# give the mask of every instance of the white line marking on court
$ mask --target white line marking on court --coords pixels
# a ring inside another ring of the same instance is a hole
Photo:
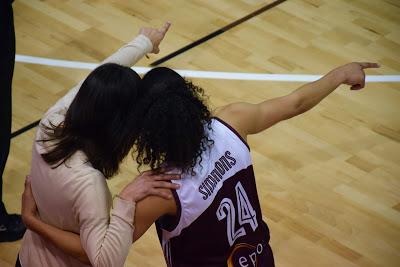
[[[271,81],[294,82],[309,82],[314,81],[323,76],[319,75],[288,74],[272,74],[250,73],[228,72],[200,71],[175,69],[179,74],[185,77],[195,78],[214,79],[241,80]],[[16,54],[16,62],[26,63],[68,68],[79,69],[93,69],[99,65],[95,63],[54,59],[22,55]],[[400,82],[400,75],[367,75],[366,82]],[[132,67],[139,74],[143,74],[149,71],[152,68],[146,67]]]

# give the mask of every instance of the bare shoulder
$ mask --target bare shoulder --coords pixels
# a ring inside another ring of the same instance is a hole
[[[246,110],[247,110],[253,106],[253,104],[242,102],[236,102],[217,108],[214,113],[214,116],[219,118],[228,124],[232,127],[246,140],[247,136],[246,128],[247,114]]]
[[[214,116],[219,118],[232,125],[233,124],[235,124],[242,119],[239,117],[243,114],[243,110],[250,104],[243,102],[235,102],[237,103],[233,103],[217,108],[214,112]]]

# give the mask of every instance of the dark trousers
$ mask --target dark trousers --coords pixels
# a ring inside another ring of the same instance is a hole
[[[0,217],[6,213],[2,199],[2,194],[3,174],[9,153],[10,145],[12,110],[12,98],[11,94],[12,82],[15,60],[15,36],[12,5],[10,0],[0,0]]]

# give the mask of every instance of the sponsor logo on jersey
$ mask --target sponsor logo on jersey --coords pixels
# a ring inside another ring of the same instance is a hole
[[[256,246],[251,245],[246,243],[241,243],[236,245],[235,245],[229,257],[228,256],[227,265],[229,267],[257,267],[258,265],[258,259],[261,254],[262,254],[263,250],[263,246],[261,243]]]

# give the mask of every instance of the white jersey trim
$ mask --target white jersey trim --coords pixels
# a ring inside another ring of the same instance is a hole
[[[214,199],[218,192],[222,187],[224,182],[240,171],[247,168],[251,165],[251,158],[248,145],[233,128],[219,119],[213,119],[211,123],[211,130],[207,129],[209,138],[214,141],[212,148],[202,153],[201,167],[198,163],[194,169],[196,176],[187,173],[183,175],[181,180],[172,181],[180,185],[180,189],[176,190],[177,199],[180,203],[181,208],[179,221],[175,228],[170,232],[162,228],[162,246],[165,247],[166,243],[172,238],[180,235],[183,229],[188,227],[212,204]]]

